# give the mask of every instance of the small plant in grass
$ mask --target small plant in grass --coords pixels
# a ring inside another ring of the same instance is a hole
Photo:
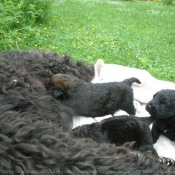
[[[53,19],[54,19],[52,13],[52,7],[53,1],[51,0],[35,0],[37,1],[29,0],[2,0],[0,3],[0,42],[1,50],[21,49],[37,47],[35,48],[49,48],[49,45],[53,50],[55,46],[51,43],[53,43],[53,31],[50,32],[54,24]],[[50,40],[49,43],[45,41]]]
[[[38,24],[43,23],[48,23],[51,17],[51,15],[52,9],[51,11],[52,5],[52,0],[35,0],[37,1],[29,0],[12,0],[6,1],[8,0],[2,0],[2,2],[0,4],[0,30],[7,30],[15,28],[20,28],[25,27],[29,25],[31,26],[32,25],[38,23]]]

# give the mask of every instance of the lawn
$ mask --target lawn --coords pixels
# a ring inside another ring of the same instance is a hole
[[[22,28],[4,30],[0,30],[0,50],[37,48],[54,51],[60,54],[69,54],[75,59],[83,59],[89,61],[87,62],[95,63],[97,59],[101,58],[107,63],[113,63],[147,70],[157,78],[170,81],[175,82],[175,71],[174,67],[175,61],[175,6],[172,5],[168,6],[164,5],[160,2],[131,1],[91,0],[60,0],[53,3],[52,16],[47,24],[42,23],[37,25],[29,26]]]

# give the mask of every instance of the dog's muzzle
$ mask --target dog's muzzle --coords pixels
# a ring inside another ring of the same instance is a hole
[[[150,103],[149,102],[146,106],[146,110],[148,111],[151,116],[152,114],[152,116],[157,114],[157,111],[155,106],[154,106]]]
[[[152,108],[152,105],[148,103],[146,106],[146,110],[149,112],[151,112]]]

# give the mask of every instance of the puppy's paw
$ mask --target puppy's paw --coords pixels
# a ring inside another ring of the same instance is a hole
[[[174,160],[169,158],[164,157],[160,159],[160,162],[164,163],[168,166],[175,166],[175,161]]]

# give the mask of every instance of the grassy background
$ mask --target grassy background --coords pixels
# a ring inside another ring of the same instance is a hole
[[[136,1],[132,2],[105,0],[61,0],[53,2],[52,13],[47,23],[39,22],[32,25],[22,26],[8,29],[0,28],[0,50],[36,48],[54,51],[60,54],[69,54],[75,59],[83,59],[89,61],[87,62],[95,63],[98,58],[102,58],[107,63],[121,64],[121,65],[139,68],[148,70],[154,76],[157,78],[170,81],[175,82],[175,71],[174,67],[175,61],[175,5],[168,6],[164,5],[160,2],[154,2]],[[20,24],[20,20],[16,21],[16,25]]]

